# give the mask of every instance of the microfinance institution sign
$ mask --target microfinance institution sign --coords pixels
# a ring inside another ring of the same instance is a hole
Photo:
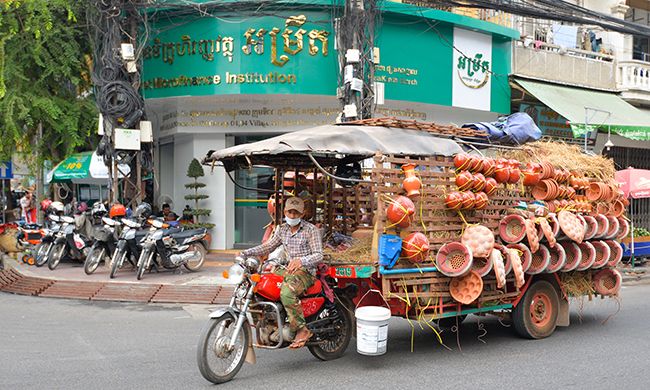
[[[459,28],[454,28],[454,47],[452,73],[452,100],[453,106],[467,108],[484,110],[489,111],[491,106],[491,88],[492,80],[491,73],[492,51],[492,35],[479,33]]]
[[[160,22],[153,27],[160,32],[143,49],[144,60],[142,90],[146,98],[194,95],[301,93],[335,95],[337,86],[336,55],[332,55],[330,24],[314,23],[308,20],[323,20],[319,13],[310,12],[282,19],[275,17],[264,17],[250,18],[238,23],[225,22],[218,18],[207,17],[199,18],[176,27]]]

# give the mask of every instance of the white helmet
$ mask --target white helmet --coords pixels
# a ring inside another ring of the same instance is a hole
[[[103,215],[107,213],[107,211],[103,203],[99,202],[96,202],[93,206],[91,212],[92,215],[95,216],[99,216]]]
[[[64,212],[64,207],[63,203],[59,201],[56,201],[51,203],[50,208],[53,211],[58,213],[59,212]]]

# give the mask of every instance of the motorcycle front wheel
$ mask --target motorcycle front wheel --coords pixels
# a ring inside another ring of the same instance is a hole
[[[199,259],[192,261],[187,261],[184,265],[188,270],[193,271],[198,271],[202,266],[205,260],[206,255],[207,251],[203,245],[199,243],[192,243],[186,251],[195,251],[199,252]]]
[[[105,248],[101,247],[93,247],[91,251],[87,257],[84,263],[84,270],[87,275],[90,275],[95,272],[102,259],[104,258],[105,252]]]
[[[121,250],[117,249],[114,254],[111,264],[110,279],[114,278],[117,271],[122,266],[124,259],[126,255],[126,251]]]
[[[49,242],[47,243],[43,243],[39,244],[37,250],[36,249],[35,264],[36,266],[40,267],[46,264],[48,260],[49,254],[52,248],[53,244],[53,243]]]
[[[143,250],[143,252],[141,253],[139,261],[138,261],[137,280],[141,280],[143,276],[145,271],[151,262],[153,255],[153,251],[147,250]]]
[[[235,344],[231,350],[228,349],[228,345],[234,333],[236,324],[236,320],[229,312],[220,317],[209,321],[203,329],[197,348],[197,360],[200,372],[205,379],[216,384],[224,383],[230,381],[238,372],[244,363],[249,342],[249,333],[244,330],[249,324],[245,321],[237,334]]]
[[[334,322],[333,326],[337,331],[335,336],[326,339],[316,345],[310,345],[308,348],[312,355],[321,360],[326,361],[337,359],[341,357],[346,351],[352,336],[355,327],[351,312],[344,307],[339,301],[335,303],[339,318]]]
[[[47,261],[49,270],[54,270],[58,265],[63,257],[65,252],[65,243],[60,243],[58,244],[54,244],[48,255],[48,259]]]

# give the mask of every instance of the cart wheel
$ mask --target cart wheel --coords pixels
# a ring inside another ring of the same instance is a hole
[[[35,258],[31,256],[29,257],[28,257],[26,262],[27,262],[28,265],[35,265]]]
[[[555,331],[559,307],[559,300],[557,292],[553,285],[548,282],[543,280],[539,280],[530,286],[519,303],[513,310],[512,316],[515,331],[522,337],[532,339],[541,339],[549,336]]]
[[[22,257],[22,261],[23,263],[27,263],[28,257],[28,255],[24,254]]]

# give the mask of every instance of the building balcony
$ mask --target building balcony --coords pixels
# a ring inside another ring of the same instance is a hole
[[[576,49],[569,49],[556,45],[528,40],[525,45],[523,41],[516,41],[513,53],[513,74],[517,76],[574,86],[610,91],[615,91],[617,87],[616,82],[616,64],[612,56],[604,54]]]
[[[617,68],[617,86],[621,93],[622,98],[633,104],[650,106],[650,63],[637,60],[629,60],[627,61],[619,61]]]

